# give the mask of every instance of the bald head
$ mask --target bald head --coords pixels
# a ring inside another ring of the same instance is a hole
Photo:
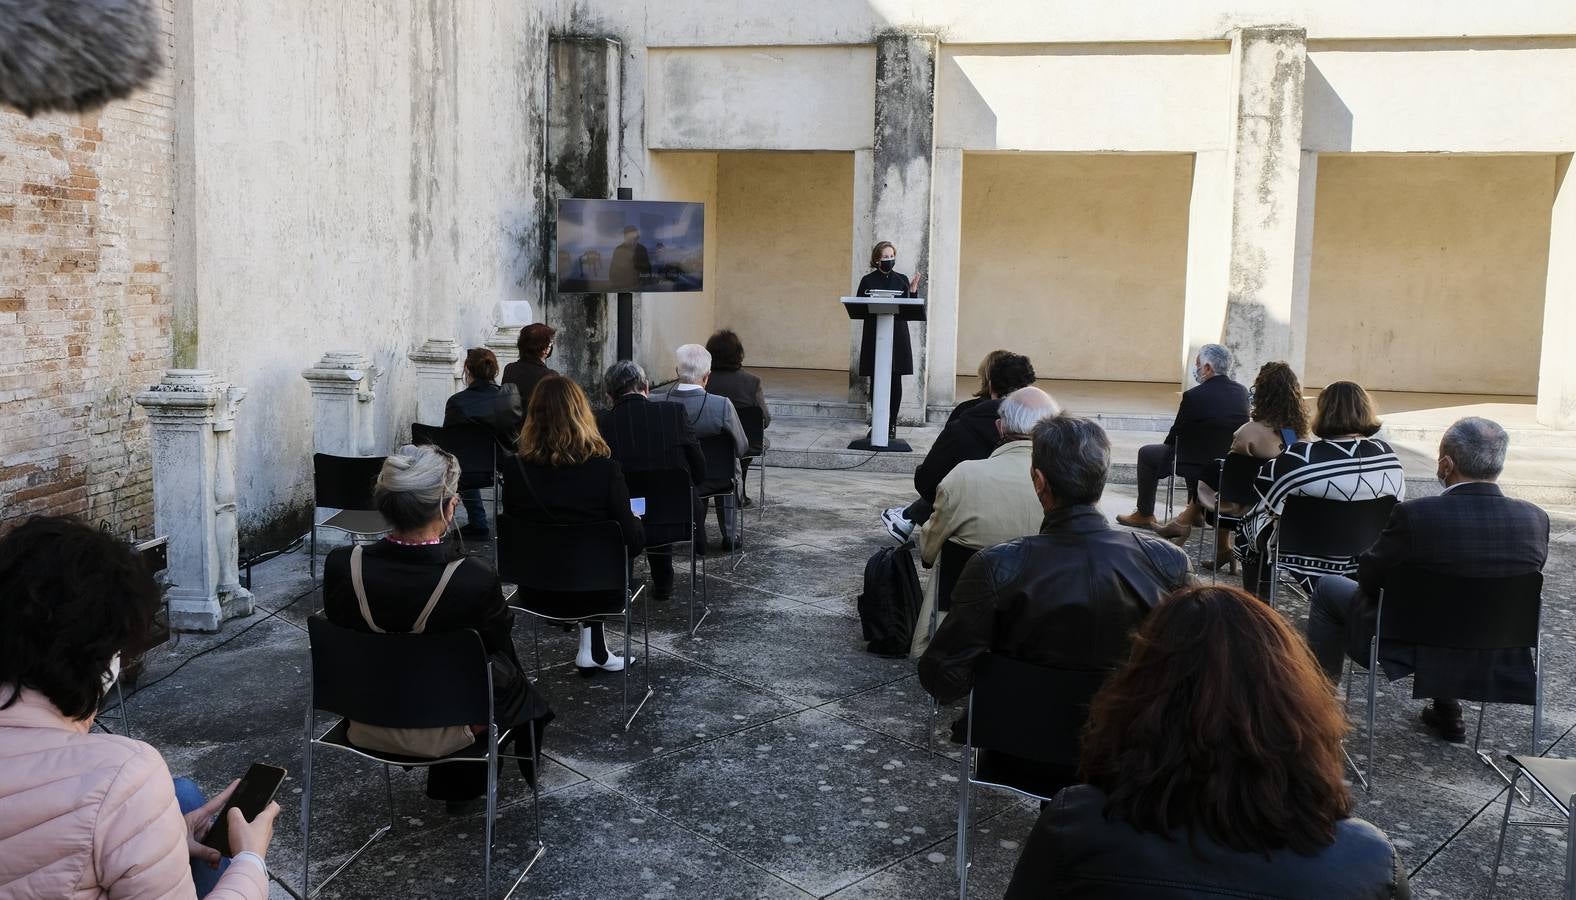
[[[1031,435],[1037,424],[1060,413],[1060,407],[1050,395],[1033,385],[1015,390],[1002,399],[998,412],[998,429],[1003,437],[1026,438]]]

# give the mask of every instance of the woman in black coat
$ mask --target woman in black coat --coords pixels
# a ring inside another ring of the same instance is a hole
[[[870,261],[871,271],[860,280],[856,296],[869,297],[872,290],[892,290],[908,297],[916,297],[924,274],[916,272],[912,280],[895,270],[896,250],[891,242],[881,241],[873,248]],[[911,344],[906,322],[894,321],[889,418],[889,436],[895,438],[897,417],[902,395],[902,376],[914,374]],[[859,361],[858,375],[870,377],[874,375],[876,329],[874,320],[867,318],[864,322]],[[875,388],[872,379],[871,392]]]
[[[499,372],[496,356],[490,349],[479,347],[468,350],[464,366],[467,387],[449,398],[446,405],[443,427],[463,425],[481,425],[489,428],[501,448],[512,450],[522,423],[523,411],[521,396],[514,384],[498,385],[495,380]],[[467,488],[460,491],[460,497],[467,513],[467,523],[460,531],[462,538],[485,541],[490,535],[485,506],[479,488]]]
[[[324,613],[333,624],[366,632],[431,633],[470,629],[479,633],[492,666],[495,719],[500,728],[534,727],[540,753],[542,733],[553,714],[524,673],[511,638],[513,615],[503,598],[499,576],[489,563],[476,556],[464,556],[445,538],[455,519],[460,469],[456,458],[431,445],[406,446],[387,458],[374,487],[374,502],[395,530],[375,544],[335,548],[327,557],[324,568]],[[486,792],[486,769],[473,765],[445,765],[428,768],[427,796],[449,802],[452,812]],[[371,732],[361,741],[354,729],[350,737],[372,748],[436,757],[457,748],[434,746],[434,735],[401,728],[401,734]],[[534,779],[535,766],[524,751],[524,741],[515,741],[523,776]],[[485,748],[486,731],[474,738]],[[431,753],[414,752],[416,747],[427,747]]]
[[[548,525],[581,524],[608,521],[618,522],[629,559],[643,550],[644,538],[641,522],[634,516],[622,470],[600,433],[585,393],[570,379],[555,375],[540,380],[533,391],[526,425],[519,442],[519,455],[503,464],[504,510],[512,519],[525,523]],[[580,624],[576,664],[582,675],[622,671],[626,660],[608,651],[602,621],[594,620]]]

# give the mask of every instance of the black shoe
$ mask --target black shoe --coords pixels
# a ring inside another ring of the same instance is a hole
[[[1444,740],[1454,743],[1464,743],[1465,729],[1459,704],[1442,708],[1435,702],[1430,702],[1423,710],[1421,716],[1422,722]]]
[[[659,587],[653,588],[652,595],[652,599],[656,602],[666,602],[670,600],[672,595],[672,585],[665,587]]]
[[[897,429],[894,425],[893,427],[889,428],[888,439],[889,443],[893,442],[897,440]]]

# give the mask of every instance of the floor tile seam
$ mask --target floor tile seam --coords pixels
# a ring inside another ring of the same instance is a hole
[[[845,599],[850,594],[839,594],[835,596],[804,599],[775,591],[750,583],[731,578],[725,575],[712,574],[708,576],[731,586],[748,588],[776,598],[791,600],[804,605],[838,599]]]
[[[725,670],[684,654],[675,648],[668,648],[665,652],[674,658],[690,664],[743,686],[751,688],[768,695],[800,706],[801,710],[813,708],[820,704],[810,704],[798,699],[779,693],[768,686],[756,683],[732,674]]]
[[[1499,805],[1501,800],[1511,788],[1507,785],[1498,792],[1495,797],[1488,800],[1476,811],[1467,817],[1460,826],[1439,844],[1435,848],[1421,863],[1410,871],[1408,877],[1414,878],[1453,841],[1489,809]],[[1566,729],[1560,736],[1550,743],[1548,750],[1544,750],[1545,754],[1551,750],[1562,740],[1576,731],[1576,723]]]
[[[918,857],[950,847],[953,849],[951,869],[955,871],[956,859],[955,855],[956,841],[958,832],[954,830],[945,836],[939,838],[934,842],[919,849],[832,891],[821,896],[822,900],[844,890],[858,886],[866,881]],[[973,820],[973,826],[976,831],[982,825],[1004,816],[1012,811],[1014,807],[1010,804],[997,811]]]
[[[811,895],[811,892],[737,851],[730,848],[716,839],[687,827],[672,816],[632,795],[599,781],[592,782],[638,808],[648,811],[682,832],[716,848],[719,852],[732,858],[803,894]]]
[[[589,780],[604,784],[602,778],[625,774],[635,768],[662,760],[709,745],[725,738],[734,737],[812,710],[811,706],[783,712],[756,723],[748,724],[727,732],[709,736],[703,740],[680,747],[676,747],[661,754],[606,770],[599,775],[587,776]]]

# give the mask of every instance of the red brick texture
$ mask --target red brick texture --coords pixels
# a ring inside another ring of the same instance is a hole
[[[152,488],[148,422],[130,396],[156,382],[171,362],[171,257],[173,242],[174,157],[173,0],[163,0],[166,68],[159,78],[135,95],[90,114],[28,117],[0,108],[0,530],[36,513],[73,514],[124,534],[152,529]]]

